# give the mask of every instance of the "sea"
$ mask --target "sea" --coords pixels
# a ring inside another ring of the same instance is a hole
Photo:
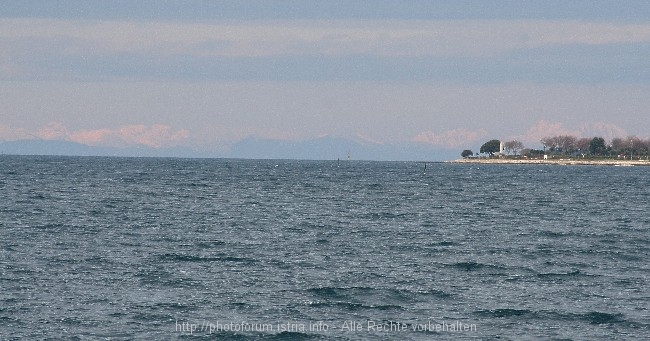
[[[650,340],[650,167],[455,164],[451,163],[209,159],[16,156],[0,155],[0,339],[9,340],[523,340]]]

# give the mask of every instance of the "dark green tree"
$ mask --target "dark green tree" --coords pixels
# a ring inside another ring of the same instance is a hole
[[[471,150],[465,149],[467,150],[463,150],[461,154],[462,157],[465,158],[473,155],[473,152]]]
[[[595,137],[590,141],[589,146],[589,150],[592,155],[600,155],[604,153],[606,151],[607,147],[606,147],[604,138],[600,137]]]
[[[500,151],[500,141],[496,139],[493,139],[483,144],[480,149],[480,153],[488,153],[491,155]]]

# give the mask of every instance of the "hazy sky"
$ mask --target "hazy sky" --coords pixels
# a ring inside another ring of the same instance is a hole
[[[301,140],[328,135],[385,143],[418,142],[441,148],[476,148],[489,138],[520,139],[531,147],[538,147],[540,137],[559,134],[650,137],[650,1],[384,1],[378,0],[358,1],[130,1],[25,1],[4,1],[0,7],[0,141],[32,138],[69,140],[93,145],[122,146],[141,144],[157,147],[182,145],[202,149],[224,149],[247,136],[291,140]]]

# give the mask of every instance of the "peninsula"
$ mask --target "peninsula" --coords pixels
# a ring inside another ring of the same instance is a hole
[[[536,149],[526,148],[522,142],[515,140],[503,142],[497,139],[493,139],[486,142],[480,147],[480,153],[473,153],[470,149],[463,150],[460,155],[464,158],[448,162],[455,163],[492,164],[538,164],[561,165],[590,165],[613,166],[650,166],[650,139],[644,140],[635,136],[629,136],[625,138],[614,138],[607,142],[603,137],[583,138],[565,135],[545,137],[541,139],[542,149]]]
[[[650,166],[650,160],[634,160],[612,159],[585,159],[577,158],[555,159],[519,159],[497,158],[465,158],[447,162],[452,163],[486,164],[535,164],[558,165],[589,165],[612,166]]]

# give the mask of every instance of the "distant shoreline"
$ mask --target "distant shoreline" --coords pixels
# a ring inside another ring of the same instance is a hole
[[[537,164],[560,165],[590,165],[613,166],[650,166],[650,161],[646,160],[613,160],[605,159],[601,160],[587,159],[572,159],[570,158],[562,159],[488,159],[466,159],[460,159],[447,162],[452,163],[484,164]]]

